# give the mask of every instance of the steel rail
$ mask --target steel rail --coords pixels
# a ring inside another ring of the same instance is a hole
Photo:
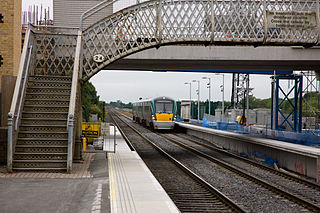
[[[320,206],[309,202],[290,193],[279,188],[275,185],[271,183],[269,183],[259,178],[249,174],[243,171],[228,163],[224,162],[221,160],[208,155],[200,151],[195,149],[175,140],[169,138],[161,134],[157,133],[156,134],[173,143],[206,159],[222,167],[227,169],[232,172],[236,173],[242,177],[247,179],[262,186],[267,189],[292,201],[303,206],[305,208],[310,210],[314,212],[320,212]]]
[[[124,123],[135,132],[142,138],[150,144],[158,151],[171,161],[178,167],[193,179],[199,183],[212,193],[214,195],[215,195],[223,202],[233,210],[233,212],[247,212],[239,206],[226,196],[213,186],[205,180],[198,175],[196,174],[188,168],[165,151],[143,135],[137,130],[129,124],[121,119],[119,115],[117,114],[113,114],[116,116]]]
[[[280,176],[291,180],[301,184],[307,185],[312,188],[316,189],[320,191],[320,185],[298,176],[295,176],[291,174],[282,172],[274,169],[265,165],[256,162],[256,161],[243,157],[227,151],[215,146],[214,144],[210,145],[202,143],[187,137],[180,135],[175,134],[177,133],[171,133],[176,136],[192,142],[196,144],[204,147],[213,151],[221,153],[240,160],[245,162],[251,165],[258,167],[262,169]]]
[[[136,151],[136,150],[129,139],[125,134],[124,132],[118,123],[114,118],[113,116],[110,116],[114,123],[116,125],[125,141],[126,141],[128,145],[131,150],[132,151]]]

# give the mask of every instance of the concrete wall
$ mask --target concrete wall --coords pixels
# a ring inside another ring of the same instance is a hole
[[[235,133],[211,129],[206,128],[182,123],[177,123],[178,126],[185,130],[187,134],[203,139],[218,145],[225,149],[240,153],[245,153],[250,156],[255,152],[261,153],[273,159],[278,161],[280,167],[315,179],[320,183],[320,151],[311,147],[283,142],[281,142],[274,140],[251,137]]]
[[[102,0],[53,0],[53,10],[54,26],[58,26],[79,27],[81,14],[89,9],[94,6],[102,2]],[[103,18],[108,16],[112,14],[113,12],[113,5],[110,6],[106,8],[105,8],[99,12],[88,18],[83,27],[87,27]]]
[[[0,126],[0,165],[5,165],[7,162],[7,132],[8,132],[7,128],[1,128]]]

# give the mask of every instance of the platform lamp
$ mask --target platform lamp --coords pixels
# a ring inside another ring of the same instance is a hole
[[[210,116],[212,114],[210,113],[211,109],[210,105],[211,99],[211,78],[207,77],[202,77],[202,79],[208,79],[209,81],[210,82],[206,85],[209,87],[207,87],[209,90],[209,111],[208,112]]]
[[[193,83],[189,82],[186,82],[183,84],[188,85],[190,86],[189,89],[189,94],[190,108],[190,120],[192,115],[191,110],[192,106],[191,102],[191,84]]]
[[[198,122],[200,122],[200,80],[192,80],[192,82],[197,82],[198,84],[197,94],[198,96],[198,117],[197,115],[198,119]]]
[[[222,94],[222,121],[224,121],[224,74],[218,73],[215,74],[218,75],[222,75],[223,79],[222,85],[220,86]]]

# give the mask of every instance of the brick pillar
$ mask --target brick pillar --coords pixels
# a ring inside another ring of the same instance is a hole
[[[21,53],[21,0],[0,0],[0,87],[2,96],[1,101],[1,107],[6,107],[0,110],[1,114],[1,121],[0,126],[7,126],[7,121],[2,118],[7,117],[8,107],[10,107],[12,96],[12,83],[14,85],[15,77],[12,76],[17,76],[19,69],[19,65]],[[1,84],[5,82],[4,87]]]
[[[0,165],[6,165],[7,161],[7,140],[8,134],[7,136],[8,130],[7,128],[0,127]]]
[[[1,94],[1,113],[0,126],[5,127],[7,127],[8,121],[8,113],[10,109],[11,105],[12,98],[15,86],[16,78],[16,76],[2,76],[1,83],[1,91],[3,91]]]

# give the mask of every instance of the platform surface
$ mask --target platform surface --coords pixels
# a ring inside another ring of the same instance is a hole
[[[39,172],[20,172],[8,173],[4,167],[0,171],[0,213],[34,213],[38,212],[53,213],[86,213],[90,212],[95,213],[106,212],[110,212],[109,189],[109,183],[107,159],[105,157],[105,153],[84,153],[84,160],[79,163],[74,163],[74,169],[71,174],[65,173]]]
[[[124,140],[124,139],[117,137],[116,153],[108,153],[108,162],[109,168],[111,213],[149,213],[153,212],[162,213],[179,212],[178,209],[159,183],[152,174],[140,157],[135,151],[131,151]]]

